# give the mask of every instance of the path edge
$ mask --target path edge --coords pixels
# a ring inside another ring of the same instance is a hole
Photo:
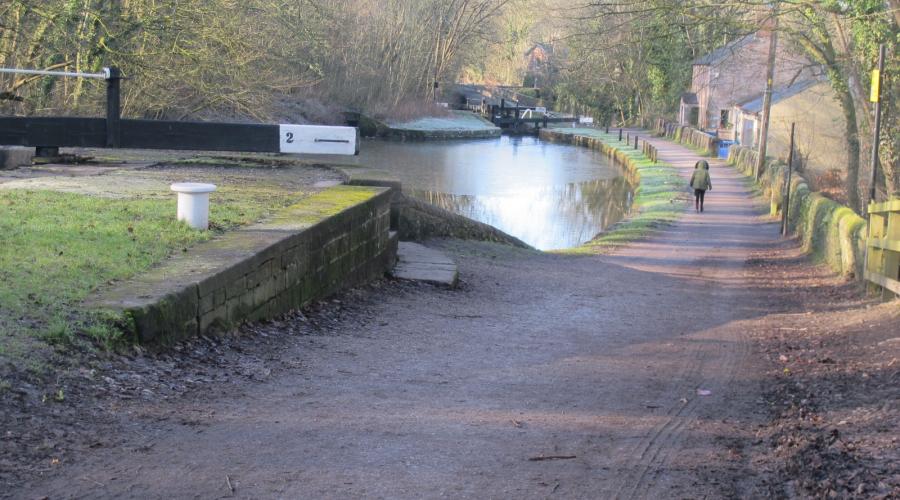
[[[573,129],[542,129],[538,135],[542,140],[584,147],[603,153],[615,163],[623,168],[636,187],[631,214],[582,245],[561,251],[567,254],[589,254],[606,253],[627,244],[644,239],[673,224],[681,217],[689,200],[686,183],[679,177],[677,169],[669,163],[661,161],[654,162],[640,150],[618,139],[616,135],[604,133],[598,129],[577,128]]]

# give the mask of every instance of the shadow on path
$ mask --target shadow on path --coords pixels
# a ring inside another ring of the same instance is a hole
[[[759,399],[762,373],[754,359],[748,334],[756,322],[794,305],[784,290],[776,290],[746,265],[755,251],[779,247],[778,225],[761,218],[740,175],[712,160],[713,191],[708,194],[705,214],[690,213],[655,237],[619,249],[613,255],[580,257],[539,253],[495,245],[452,241],[432,242],[459,260],[460,290],[394,284],[357,292],[335,329],[321,333],[290,323],[269,328],[305,331],[295,344],[271,355],[297,366],[263,383],[236,388],[243,395],[123,408],[122,431],[135,433],[130,446],[92,451],[54,476],[27,485],[24,496],[116,498],[140,497],[383,498],[594,498],[730,497],[763,495],[744,448],[769,415]],[[697,158],[691,151],[663,140],[652,140],[663,160],[673,163],[686,180]],[[183,415],[203,416],[184,425]]]

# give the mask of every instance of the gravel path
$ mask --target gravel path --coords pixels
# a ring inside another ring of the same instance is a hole
[[[767,407],[761,400],[761,373],[748,334],[770,312],[790,309],[791,303],[762,285],[767,278],[746,265],[753,253],[779,246],[778,225],[758,216],[747,188],[735,172],[712,161],[713,190],[707,197],[707,213],[686,213],[680,222],[649,240],[623,248],[613,255],[580,257],[537,253],[495,245],[454,242],[434,243],[458,259],[462,285],[456,290],[394,283],[357,292],[330,328],[310,328],[305,317],[289,319],[268,328],[304,333],[271,352],[272,364],[283,367],[262,383],[245,381],[210,388],[208,397],[122,406],[120,426],[129,435],[115,446],[92,449],[48,477],[26,485],[22,497],[78,498],[361,498],[696,498],[764,495],[746,452],[756,429],[768,421]],[[655,141],[662,159],[675,163],[687,179],[696,157],[691,151],[664,141]]]

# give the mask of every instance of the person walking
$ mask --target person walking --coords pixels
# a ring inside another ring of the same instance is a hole
[[[703,212],[704,208],[704,202],[705,192],[712,189],[711,179],[708,171],[710,166],[706,160],[699,160],[695,165],[695,170],[691,178],[690,185],[694,190],[695,198],[695,211],[699,212]]]

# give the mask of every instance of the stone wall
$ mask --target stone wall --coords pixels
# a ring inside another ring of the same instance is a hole
[[[657,120],[654,132],[658,134],[681,144],[688,145],[700,150],[705,154],[709,156],[716,156],[718,152],[718,140],[715,136],[689,126],[681,125],[661,119]]]
[[[391,139],[416,141],[429,140],[479,139],[482,138],[493,138],[501,136],[501,128],[491,128],[471,130],[425,130],[394,128],[390,128],[384,133],[384,137]]]
[[[390,231],[390,205],[392,193],[390,188],[338,186],[306,199],[280,212],[268,221],[231,232],[174,257],[150,272],[97,295],[87,305],[92,308],[110,310],[123,314],[126,328],[142,342],[164,342],[195,335],[227,330],[242,322],[272,318],[344,288],[361,284],[381,276],[392,267],[396,259],[398,236]]]
[[[523,248],[532,248],[524,242],[492,226],[476,221],[423,201],[410,197],[403,193],[401,183],[388,172],[361,166],[344,166],[334,167],[341,171],[350,185],[389,187],[393,189],[393,195],[391,209],[391,229],[398,232],[400,239],[404,241],[421,241],[433,238],[452,238],[469,240],[497,242]]]
[[[397,230],[401,240],[406,241],[419,241],[431,238],[451,238],[467,240],[486,241],[501,243],[522,248],[532,248],[518,239],[492,226],[462,216],[426,202],[405,195],[401,193],[395,199],[392,209],[392,225]]]
[[[796,172],[792,176],[787,224],[789,231],[798,235],[803,243],[805,250],[826,263],[836,272],[859,279],[863,278],[866,226],[865,220],[849,208],[810,190],[806,180]],[[772,214],[782,213],[786,174],[786,164],[776,160],[769,160],[760,177],[759,185],[770,202]],[[732,146],[728,161],[740,171],[752,176],[758,155],[756,151],[744,147]]]

